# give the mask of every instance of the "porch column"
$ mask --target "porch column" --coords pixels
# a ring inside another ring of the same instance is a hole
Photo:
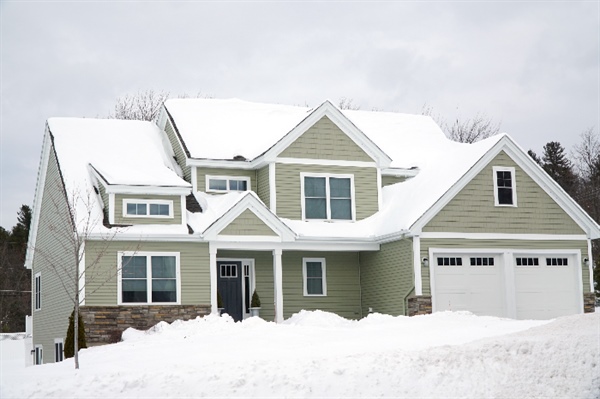
[[[210,244],[209,245],[209,258],[210,280],[210,290],[211,312],[213,314],[218,314],[217,289],[217,248]]]
[[[274,284],[274,298],[275,318],[275,322],[278,323],[283,322],[283,306],[282,283],[282,249],[273,249],[273,262]]]
[[[415,291],[415,296],[422,296],[422,284],[421,267],[420,250],[421,252],[420,240],[420,236],[413,236],[413,263]],[[429,261],[431,262],[434,260],[430,259]]]

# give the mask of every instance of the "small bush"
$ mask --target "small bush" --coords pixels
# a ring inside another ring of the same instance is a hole
[[[260,308],[261,306],[261,304],[259,296],[256,291],[255,289],[251,300],[251,307],[254,308]]]
[[[74,310],[69,318],[69,324],[64,346],[64,358],[70,358],[74,357]],[[87,345],[85,335],[85,329],[82,316],[79,313],[78,338],[78,349],[87,348]]]

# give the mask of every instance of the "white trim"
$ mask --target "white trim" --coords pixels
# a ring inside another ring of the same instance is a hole
[[[159,305],[181,305],[181,277],[180,256],[180,252],[165,252],[143,251],[117,251],[117,264],[118,268],[117,273],[117,304],[120,305],[134,306]],[[146,266],[147,270],[146,278],[147,300],[146,302],[122,302],[122,256],[132,256],[141,257],[143,256],[147,258]],[[175,257],[176,263],[176,292],[177,300],[174,302],[152,302],[152,271],[151,258],[154,256],[164,256]]]
[[[514,167],[493,166],[493,175],[494,197],[494,202],[495,206],[500,207],[517,207],[517,196],[516,173]],[[498,179],[497,174],[499,172],[510,172],[511,176],[511,180],[512,204],[499,204],[499,188],[497,184]]]
[[[276,163],[269,163],[268,167],[269,177],[269,194],[270,210],[275,214],[277,213],[277,209],[276,180]]]
[[[215,241],[220,242],[218,241],[235,242],[272,242],[277,243],[282,242],[281,236],[275,235],[270,236],[256,235],[223,235],[219,234],[210,241]]]
[[[197,167],[195,166],[191,166],[190,169],[192,184],[192,192],[197,192],[198,190],[197,171]]]
[[[246,305],[245,301],[245,297],[244,270],[245,266],[249,266],[250,274],[250,288],[249,299],[251,302],[252,295],[256,288],[255,267],[255,258],[238,258],[224,257],[226,258],[217,257],[215,261],[215,269],[218,265],[218,262],[241,262],[242,268],[240,272],[242,280],[241,286],[242,302],[242,318],[245,319],[251,315],[245,312]],[[220,273],[219,270],[216,274],[217,278]],[[250,307],[250,303],[248,303],[248,308]]]
[[[272,250],[273,258],[274,288],[274,298],[275,322],[279,323],[283,322],[284,318],[283,313],[283,282],[282,269],[282,250],[278,248]]]
[[[419,172],[420,170],[417,168],[406,169],[400,168],[382,168],[381,172],[383,176],[404,177],[412,177],[416,176]]]
[[[302,251],[318,251],[341,252],[350,251],[354,252],[367,251],[376,251],[380,249],[380,244],[374,243],[355,243],[333,242],[251,242],[229,241],[210,241],[210,244],[220,249],[248,250],[249,251],[269,251],[275,249]]]
[[[34,290],[33,300],[34,306],[33,305],[34,311],[38,311],[42,309],[42,283],[41,272],[39,272],[34,275],[34,284],[33,288]],[[38,281],[38,277],[39,279],[39,284]],[[38,287],[39,285],[39,289],[38,291]],[[39,302],[39,307],[38,305]]]
[[[588,266],[589,270],[589,274],[590,292],[593,293],[595,292],[594,283],[594,278],[593,273],[594,265],[592,248],[592,244],[591,239],[587,239],[588,249],[588,258],[589,264]],[[600,282],[597,283],[600,284]]]
[[[534,234],[522,234],[500,233],[471,233],[449,232],[421,232],[420,237],[424,239],[451,239],[488,240],[492,239],[497,240],[561,240],[576,241],[587,240],[587,236],[583,235]]]
[[[41,344],[36,344],[34,347],[34,359],[33,364],[36,365],[42,365],[44,364],[43,359],[43,345]],[[39,353],[39,363],[38,360],[38,351]]]
[[[64,361],[64,339],[62,338],[55,338],[54,341],[54,363]],[[60,355],[61,356],[59,360],[57,357],[56,354],[56,346],[57,344],[61,344],[61,348],[62,348]]]
[[[377,168],[377,188],[378,208],[378,212],[382,210],[383,203],[382,190],[382,178],[381,169]]]
[[[80,294],[79,297],[80,306],[85,306],[86,294],[86,276],[85,271],[86,273],[85,252],[85,241],[83,241],[80,248],[81,254],[81,259],[79,267],[80,276],[79,281]]]
[[[36,186],[33,203],[31,227],[30,228],[26,253],[26,258],[24,264],[26,268],[31,270],[35,253],[37,238],[37,233],[39,225],[41,209],[45,187],[50,151],[52,144],[50,136],[50,131],[47,122],[42,147],[40,162],[38,170]]]
[[[107,193],[124,194],[160,195],[185,195],[190,194],[192,188],[191,184],[188,186],[142,186],[120,185],[103,184]]]
[[[181,223],[183,227],[187,226],[187,205],[186,196],[182,195],[180,198],[181,214]]]
[[[140,199],[124,198],[122,201],[122,217],[127,218],[170,219],[174,219],[174,204],[173,200],[146,199]],[[147,205],[146,209],[147,213],[144,215],[133,215],[127,213],[127,204],[137,204]],[[169,205],[169,215],[150,215],[150,205]],[[183,213],[182,218],[183,220]]]
[[[327,166],[357,167],[377,167],[377,164],[374,162],[360,161],[336,160],[319,159],[303,158],[278,158],[274,159],[277,163],[286,164],[310,165]]]
[[[210,285],[210,294],[211,310],[211,314],[216,315],[218,314],[217,286],[217,248],[211,242],[209,245],[209,263]]]
[[[115,193],[108,193],[109,199],[109,224],[111,224],[111,225],[115,223]]]
[[[215,193],[238,192],[250,191],[252,190],[250,177],[244,176],[219,175],[205,175],[205,192],[210,193]],[[208,188],[211,180],[225,180],[226,182],[227,188],[223,190],[213,189]],[[230,183],[232,180],[237,181],[246,181],[246,190],[230,190]]]
[[[419,296],[423,295],[422,284],[421,262],[420,253],[421,246],[420,245],[420,236],[413,236],[413,267],[414,275],[415,295]],[[431,266],[431,259],[430,264]]]
[[[354,222],[356,219],[356,201],[354,181],[354,175],[352,174],[314,173],[302,172],[300,173],[301,185],[301,205],[302,221],[316,221],[341,222]],[[326,180],[325,186],[326,190],[326,211],[327,219],[307,219],[305,215],[305,193],[304,182],[306,177],[325,178]],[[330,186],[329,182],[330,178],[350,179],[351,201],[351,219],[331,219],[331,205]]]
[[[302,262],[303,284],[303,293],[305,297],[327,297],[326,267],[326,258],[304,258],[303,256]],[[309,294],[307,287],[307,279],[306,264],[309,262],[316,262],[321,264],[322,282],[322,294]]]

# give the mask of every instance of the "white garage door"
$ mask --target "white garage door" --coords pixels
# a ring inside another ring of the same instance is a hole
[[[524,319],[547,319],[567,315],[581,313],[581,298],[580,275],[577,268],[578,258],[573,252],[562,254],[558,253],[546,254],[527,252],[484,253],[478,252],[446,253],[439,250],[432,252],[431,279],[434,311],[454,310],[467,310],[479,315],[486,315]]]
[[[435,278],[435,311],[448,310],[467,310],[479,315],[505,316],[505,287],[502,269],[500,263],[500,257],[496,255],[478,254],[474,255],[462,254],[436,254],[433,258]]]
[[[578,275],[575,269],[576,257],[572,255],[540,255],[514,254],[515,276],[516,314],[517,319],[546,319],[578,313],[579,300],[577,279]]]

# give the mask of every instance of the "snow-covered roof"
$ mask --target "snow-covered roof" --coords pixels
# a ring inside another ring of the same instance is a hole
[[[171,148],[165,142],[164,133],[155,125],[149,122],[120,120],[77,118],[50,118],[48,122],[48,128],[52,136],[55,149],[65,186],[65,190],[78,216],[77,224],[85,224],[89,213],[95,225],[102,221],[102,204],[96,198],[94,188],[96,182],[91,169],[95,169],[108,185],[164,187],[162,188],[191,188],[190,184],[181,178],[176,172],[177,168],[173,161]]]

